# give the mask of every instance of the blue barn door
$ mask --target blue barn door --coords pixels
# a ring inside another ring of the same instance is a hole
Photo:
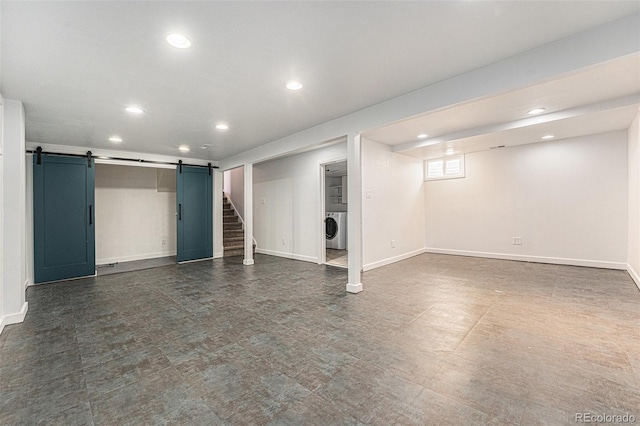
[[[181,262],[209,258],[213,257],[212,208],[212,177],[209,169],[200,167],[192,167],[179,165],[177,169],[177,245],[177,261]]]
[[[94,177],[95,166],[92,159],[72,157],[42,155],[40,165],[34,155],[33,178],[34,237],[34,282],[38,283],[95,275]]]

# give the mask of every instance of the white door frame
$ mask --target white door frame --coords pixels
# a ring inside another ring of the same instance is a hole
[[[326,217],[326,199],[325,195],[326,175],[326,166],[344,161],[348,161],[347,157],[342,156],[319,164],[319,180],[320,184],[319,191],[319,201],[320,211],[318,235],[320,235],[318,247],[318,264],[326,264],[326,238],[325,236],[326,230],[324,221]]]

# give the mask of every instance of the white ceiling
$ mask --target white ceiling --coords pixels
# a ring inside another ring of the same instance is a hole
[[[29,2],[1,1],[1,93],[7,98],[24,101],[28,142],[91,147],[218,160],[374,104],[630,14],[640,10],[639,1],[458,2]],[[508,99],[496,116],[470,113],[470,121],[461,125],[445,121],[433,131],[446,133],[491,121],[515,119],[517,107],[525,107],[525,99]],[[189,35],[194,45],[186,51],[168,47],[163,38],[174,30]],[[138,104],[147,111],[142,116],[132,116],[122,110],[128,104]],[[305,87],[296,93],[283,87],[289,79],[299,79]],[[616,78],[609,93],[625,92],[628,87]],[[563,108],[576,102],[561,96],[551,108]],[[580,92],[580,102],[595,102],[598,96]],[[228,123],[231,129],[223,133],[213,128],[218,121]],[[391,135],[386,142],[395,144],[407,142],[406,137]],[[117,146],[107,140],[110,135],[120,135],[125,141]],[[190,154],[178,154],[177,147],[183,144],[191,146]]]
[[[552,134],[557,139],[624,129],[629,127],[640,105],[640,53],[638,53],[521,89],[422,114],[363,133],[364,137],[394,146],[395,150],[411,156],[428,159],[455,153],[469,153],[501,145],[512,146],[540,142],[543,135]],[[545,107],[544,113],[534,116],[528,115],[528,111],[538,107]],[[428,138],[421,140],[417,138],[418,134],[428,134]]]

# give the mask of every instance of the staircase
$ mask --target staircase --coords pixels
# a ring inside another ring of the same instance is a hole
[[[223,194],[223,257],[244,255],[244,234],[243,225],[225,194]],[[255,245],[254,243],[253,248],[255,253]]]

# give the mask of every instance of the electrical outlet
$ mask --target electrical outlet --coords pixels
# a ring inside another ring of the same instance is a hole
[[[520,237],[512,237],[512,244],[515,245],[522,245],[522,238]]]
[[[285,245],[286,245],[286,239],[284,236],[282,239],[282,244]]]
[[[391,240],[391,248],[396,248],[396,240]]]
[[[167,245],[167,238],[165,237],[163,237],[161,241],[161,245],[163,246]]]
[[[266,204],[266,198],[261,198],[261,204]]]
[[[367,190],[365,193],[367,199],[371,199],[372,198],[372,194],[371,190]]]

